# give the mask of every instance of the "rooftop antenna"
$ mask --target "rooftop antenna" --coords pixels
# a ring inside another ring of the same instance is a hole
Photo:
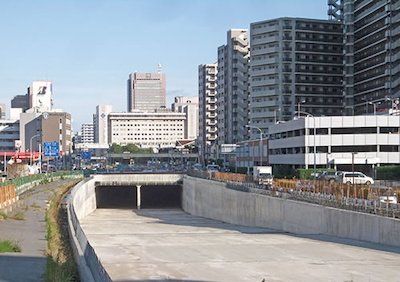
[[[158,73],[161,73],[162,72],[162,68],[161,64],[158,64]]]

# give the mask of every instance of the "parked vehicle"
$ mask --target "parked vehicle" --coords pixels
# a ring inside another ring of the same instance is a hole
[[[324,181],[335,182],[339,180],[339,178],[342,173],[342,171],[324,171],[320,173],[318,179]]]
[[[253,169],[253,179],[256,183],[264,185],[272,185],[273,179],[272,171],[272,167],[270,166],[254,166]]]
[[[339,182],[345,183],[348,184],[362,184],[367,185],[374,184],[374,180],[370,177],[369,177],[364,174],[360,172],[342,172],[342,173],[339,178]]]
[[[220,167],[219,165],[211,164],[209,165],[207,165],[206,170],[207,168],[207,172],[218,172],[220,171]]]

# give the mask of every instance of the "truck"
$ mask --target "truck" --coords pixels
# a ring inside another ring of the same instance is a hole
[[[260,185],[264,185],[271,186],[273,181],[272,167],[270,166],[254,166],[253,169],[253,178],[254,182],[260,184]]]

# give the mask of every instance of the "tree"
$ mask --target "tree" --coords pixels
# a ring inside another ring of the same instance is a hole
[[[123,147],[117,144],[113,143],[110,147],[110,151],[113,153],[122,153],[123,151]]]

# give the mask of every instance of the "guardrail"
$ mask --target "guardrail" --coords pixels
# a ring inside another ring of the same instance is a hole
[[[394,195],[399,201],[400,187],[391,187],[387,188],[380,186],[354,185],[350,185],[343,183],[321,181],[289,179],[274,179],[272,186],[265,186],[254,183],[252,177],[242,174],[215,172],[211,173],[206,171],[191,170],[187,173],[191,176],[225,182],[228,188],[242,191],[262,194],[277,197],[306,202],[343,209],[396,218],[400,218],[400,204],[385,202],[384,199],[388,199]]]
[[[0,209],[6,208],[15,203],[19,200],[20,195],[32,188],[42,183],[51,182],[58,179],[67,178],[82,178],[84,174],[80,171],[59,171],[55,172],[36,174],[5,181],[0,184]]]

